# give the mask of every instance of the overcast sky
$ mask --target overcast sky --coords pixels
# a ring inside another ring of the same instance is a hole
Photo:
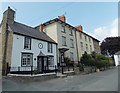
[[[117,36],[118,32],[118,3],[116,2],[15,2],[7,2],[5,3],[6,2],[2,3],[2,13],[6,10],[8,6],[9,6],[16,11],[16,16],[15,21],[20,22],[27,25],[34,27],[40,24],[55,18],[63,14],[66,16],[67,23],[68,23],[74,26],[81,25],[83,26],[83,30],[87,33],[95,37],[100,40],[102,40],[108,36]],[[2,16],[4,15],[0,15],[0,21],[2,20]]]

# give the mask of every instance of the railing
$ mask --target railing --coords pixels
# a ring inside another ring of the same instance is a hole
[[[35,74],[39,73],[43,73],[56,72],[57,74],[57,66],[56,65],[54,66],[45,66],[41,68],[39,68],[36,66],[23,67],[17,66],[19,67],[9,67],[9,73],[17,73],[20,74],[18,73],[26,74],[27,73],[28,74],[37,73]]]

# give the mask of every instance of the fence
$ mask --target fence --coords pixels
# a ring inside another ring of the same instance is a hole
[[[36,74],[43,73],[56,72],[57,74],[57,66],[56,65],[54,66],[45,66],[41,68],[39,68],[36,66],[23,67],[17,66],[19,67],[9,67],[9,72],[7,73],[20,74]]]

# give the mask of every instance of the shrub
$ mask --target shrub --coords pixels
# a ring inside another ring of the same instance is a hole
[[[94,66],[95,64],[94,65],[95,61],[92,57],[91,55],[87,54],[87,52],[85,52],[82,56],[80,62],[86,66]]]

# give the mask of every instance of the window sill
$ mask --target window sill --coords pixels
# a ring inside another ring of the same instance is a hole
[[[30,50],[32,49],[23,48],[26,50]]]
[[[66,45],[61,45],[64,46],[68,46]]]
[[[62,31],[61,31],[63,33],[67,33]]]

